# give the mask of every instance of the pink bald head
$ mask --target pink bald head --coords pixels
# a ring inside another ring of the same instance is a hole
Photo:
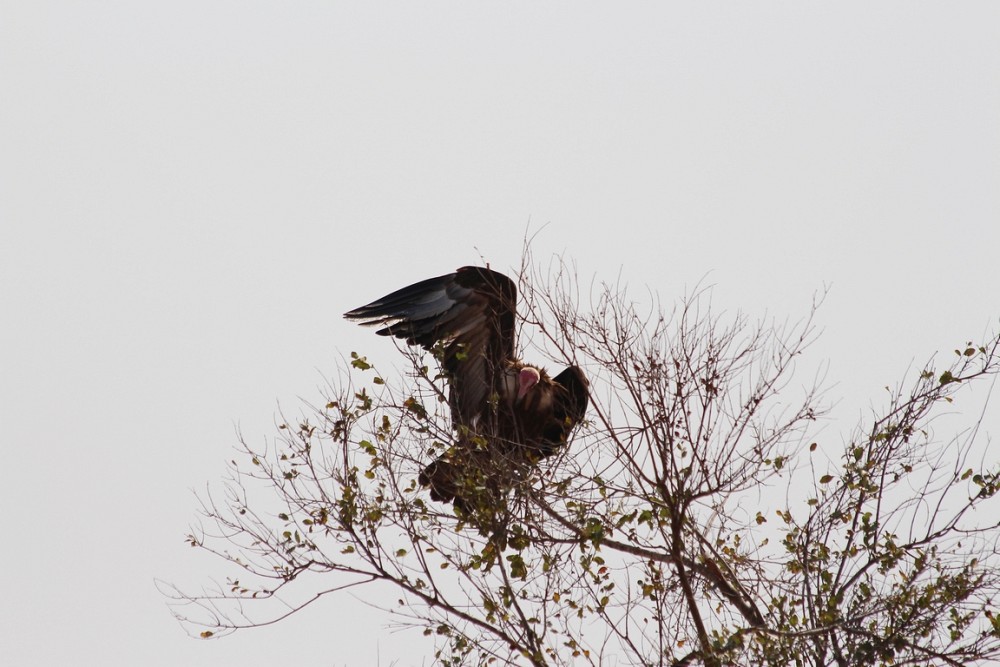
[[[519,385],[517,397],[518,400],[524,397],[527,392],[536,384],[540,381],[540,374],[537,369],[529,366],[526,366],[519,371]]]

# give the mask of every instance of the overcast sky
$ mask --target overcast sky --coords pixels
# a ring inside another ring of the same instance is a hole
[[[384,616],[350,596],[329,599],[280,624],[214,641],[191,640],[171,617],[153,579],[198,585],[220,571],[216,562],[183,544],[197,505],[191,491],[221,479],[239,427],[251,442],[273,436],[276,410],[312,400],[349,350],[392,361],[394,347],[341,319],[341,313],[397,287],[485,259],[500,270],[518,266],[524,232],[541,230],[532,248],[540,260],[558,252],[577,262],[582,279],[626,280],[644,300],[647,286],[671,304],[699,281],[713,286],[716,307],[795,320],[805,314],[814,293],[830,286],[811,363],[827,364],[831,398],[840,400],[824,433],[833,445],[909,368],[998,327],[1000,301],[1000,3],[778,3],[304,2],[70,2],[4,0],[0,2],[0,408],[3,593],[0,597],[0,646],[9,665],[318,665],[431,664],[420,632],[390,634]],[[972,394],[955,408],[972,415],[983,404]]]

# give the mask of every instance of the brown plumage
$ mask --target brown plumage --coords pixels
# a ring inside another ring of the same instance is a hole
[[[581,369],[572,365],[551,379],[543,369],[530,366],[515,358],[516,286],[507,276],[483,267],[464,267],[453,273],[415,283],[344,315],[365,325],[382,325],[377,334],[396,337],[436,352],[449,383],[449,403],[457,436],[454,447],[424,468],[419,479],[436,501],[451,502],[468,511],[472,505],[495,502],[510,483],[522,478],[529,466],[557,451],[566,441],[573,428],[582,420],[589,400],[588,383]]]

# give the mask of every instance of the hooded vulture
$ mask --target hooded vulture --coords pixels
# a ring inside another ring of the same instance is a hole
[[[418,481],[429,488],[432,500],[451,502],[465,511],[487,502],[493,504],[511,483],[523,478],[529,466],[557,451],[566,441],[574,427],[583,419],[589,399],[588,382],[580,368],[571,365],[552,378],[541,368],[529,365],[515,357],[516,286],[509,277],[486,268],[469,266],[452,273],[413,284],[345,314],[346,318],[370,326],[382,326],[376,334],[398,338],[432,352],[438,358],[449,386],[448,398],[456,437],[454,445],[423,470]]]

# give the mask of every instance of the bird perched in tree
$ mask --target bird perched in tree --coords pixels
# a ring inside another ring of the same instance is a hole
[[[451,448],[427,466],[418,477],[421,484],[430,487],[431,499],[451,503],[467,512],[481,505],[497,502],[502,493],[540,459],[554,454],[566,441],[574,427],[583,419],[589,399],[588,381],[578,366],[569,366],[553,378],[543,369],[527,364],[515,357],[516,286],[509,277],[486,268],[468,266],[446,275],[418,282],[344,314],[346,318],[366,325],[383,327],[375,333],[398,338],[436,354],[449,385],[448,400],[457,437]]]

